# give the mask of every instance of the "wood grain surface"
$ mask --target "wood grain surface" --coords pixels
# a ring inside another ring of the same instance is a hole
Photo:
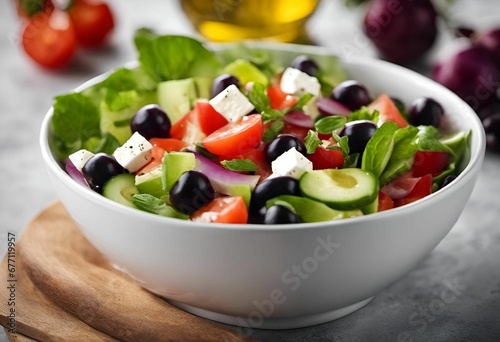
[[[144,289],[126,275],[114,269],[111,265],[84,237],[70,218],[61,203],[56,202],[42,212],[28,224],[16,246],[16,330],[20,334],[33,339],[45,341],[112,341],[117,339],[127,341],[249,341],[252,340],[220,325],[185,312],[175,307]],[[0,306],[0,322],[5,328],[8,323],[8,312],[7,301],[3,300]],[[7,260],[3,259],[0,277],[2,285],[7,283]],[[8,297],[7,288],[3,285],[0,292],[3,299]]]

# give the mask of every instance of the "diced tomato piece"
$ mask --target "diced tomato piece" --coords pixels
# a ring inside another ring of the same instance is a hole
[[[271,84],[267,90],[267,94],[270,101],[270,105],[272,109],[282,110],[284,109],[293,107],[297,103],[297,99],[295,96],[284,93],[277,84]]]
[[[161,160],[165,152],[176,152],[180,151],[184,148],[190,146],[187,143],[177,139],[171,138],[153,138],[149,140],[153,147],[151,153],[153,159],[157,159]]]
[[[379,191],[378,202],[378,212],[394,208],[394,202],[390,196],[381,191]]]
[[[322,146],[319,146],[314,153],[307,155],[307,157],[313,164],[313,170],[327,169],[338,168],[342,167],[344,161],[344,157],[342,151],[335,149],[327,149]]]
[[[284,134],[291,134],[297,137],[298,139],[303,141],[307,135],[307,134],[309,130],[308,128],[302,127],[285,122],[284,128],[283,129],[281,133]]]
[[[242,154],[256,148],[260,143],[264,129],[261,116],[260,114],[253,114],[244,117],[236,122],[231,122],[214,132],[201,141],[203,146],[210,152],[219,156],[237,155]]]
[[[207,136],[201,131],[200,126],[198,121],[198,117],[197,108],[195,108],[187,113],[171,127],[170,134],[171,138],[178,139],[190,144],[200,141]]]
[[[432,177],[431,173],[426,175],[422,176],[413,189],[407,196],[400,199],[393,200],[396,208],[403,205],[408,204],[423,198],[431,194],[432,192]]]
[[[213,108],[208,101],[199,100],[196,104],[196,108],[198,116],[198,122],[201,130],[204,134],[208,135],[221,128],[227,124],[228,122],[225,117],[224,117]]]
[[[216,198],[213,200],[206,206],[198,210],[193,214],[191,215],[190,219],[194,221],[205,222],[227,223],[240,224],[248,223],[248,211],[242,196],[226,196]]]
[[[420,177],[429,174],[436,176],[446,169],[449,161],[449,156],[448,152],[444,151],[417,151],[415,157],[412,169],[412,173],[413,177]]]
[[[390,97],[386,94],[381,94],[370,104],[367,106],[370,111],[378,110],[380,113],[378,124],[379,126],[383,123],[389,121],[394,121],[401,129],[409,125],[398,109]]]

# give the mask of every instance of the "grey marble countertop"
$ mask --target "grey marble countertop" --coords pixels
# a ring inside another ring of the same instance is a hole
[[[500,189],[500,155],[487,153],[480,176],[469,202],[455,226],[430,255],[407,275],[378,294],[366,307],[344,318],[328,323],[308,328],[283,331],[254,330],[253,337],[266,341],[500,341],[500,335]],[[136,58],[131,38],[135,29],[144,26],[152,27],[162,33],[195,34],[181,13],[176,2],[156,0],[141,1],[127,0],[109,0],[117,16],[117,29],[109,48],[95,51],[80,52],[72,65],[64,71],[50,72],[42,70],[31,63],[20,49],[20,28],[11,1],[0,1],[0,184],[0,255],[5,254],[7,232],[13,232],[19,237],[23,228],[34,215],[57,198],[43,164],[38,145],[39,128],[44,114],[51,105],[54,96],[69,91],[89,78]],[[360,10],[346,10],[340,1],[325,0],[308,25],[310,33],[318,44],[337,49],[344,53],[374,56],[374,51],[362,38],[360,28]],[[488,0],[458,0],[453,8],[453,17],[463,23],[479,28],[500,25],[500,2]],[[443,33],[426,62],[418,67],[423,73],[431,61],[449,44],[450,37]],[[453,299],[441,300],[444,291],[453,292]],[[6,339],[2,332],[0,341]]]

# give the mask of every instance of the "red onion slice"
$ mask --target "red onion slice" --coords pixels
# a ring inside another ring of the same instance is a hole
[[[333,115],[338,115],[349,116],[351,112],[351,110],[347,107],[341,103],[334,100],[330,98],[321,98],[316,101],[318,102],[317,103],[318,109],[321,114],[330,116]]]
[[[69,176],[78,183],[86,187],[90,187],[83,174],[83,173],[78,170],[74,165],[69,158],[67,158],[65,164],[65,169]]]
[[[419,181],[420,181],[421,177],[412,177],[410,173],[406,173],[390,181],[383,186],[380,190],[393,199],[400,199],[405,197],[409,195]]]
[[[284,121],[290,124],[301,127],[312,129],[314,129],[314,123],[311,117],[308,115],[300,111],[296,110],[295,110],[288,113],[283,117]]]

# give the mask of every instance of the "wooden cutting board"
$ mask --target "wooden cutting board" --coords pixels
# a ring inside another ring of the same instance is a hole
[[[28,341],[32,339],[44,341],[113,341],[117,340],[132,341],[252,341],[252,340],[220,325],[185,312],[143,289],[128,276],[114,269],[111,265],[82,235],[60,202],[56,202],[42,212],[28,224],[16,245],[15,299],[17,336],[8,335],[12,341]],[[6,286],[1,285],[0,322],[6,328],[9,320],[9,309],[7,302],[9,291]],[[8,284],[7,259],[3,259],[0,271],[0,284]]]

